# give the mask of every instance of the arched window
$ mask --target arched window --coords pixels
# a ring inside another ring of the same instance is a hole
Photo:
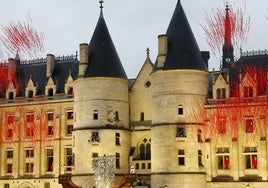
[[[149,143],[146,145],[146,159],[151,159],[151,147]]]
[[[145,148],[144,144],[141,144],[140,147],[140,159],[145,159]]]
[[[28,92],[28,98],[31,98],[32,100],[33,96],[33,92],[34,91],[30,90]]]

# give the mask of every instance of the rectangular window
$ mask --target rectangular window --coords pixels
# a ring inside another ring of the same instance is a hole
[[[222,117],[224,118],[219,118],[217,124],[217,130],[218,134],[225,134],[226,132],[226,118]]]
[[[151,169],[151,163],[148,163],[148,169]]]
[[[138,171],[139,167],[139,163],[136,163],[135,165],[135,169],[137,169]]]
[[[53,172],[53,165],[54,157],[54,153],[53,149],[46,149],[46,159],[47,157],[46,162],[47,172]]]
[[[6,158],[8,159],[12,159],[13,157],[13,150],[7,150],[6,153]]]
[[[7,166],[6,173],[13,173],[13,164],[11,163],[7,163]]]
[[[244,98],[252,98],[253,96],[253,87],[249,86],[248,87],[244,87],[243,90]]]
[[[94,158],[98,157],[98,153],[92,153],[92,158]]]
[[[181,126],[177,127],[176,137],[186,137],[185,127],[184,126]]]
[[[224,88],[217,88],[216,93],[217,91],[217,99],[225,99],[226,97],[226,89]]]
[[[229,148],[218,148],[217,151],[216,155],[218,159],[218,169],[221,170],[226,169],[230,169],[230,160],[229,155],[230,157]]]
[[[183,105],[179,105],[178,108],[178,115],[183,115]]]
[[[140,117],[140,121],[144,121],[144,112],[141,112]]]
[[[67,125],[66,133],[67,135],[71,135],[73,130],[73,125]]]
[[[26,114],[26,119],[27,123],[33,123],[34,121],[34,114],[32,113],[28,113],[30,114]]]
[[[95,143],[93,142],[99,142],[99,133],[97,132],[92,132],[91,138],[91,142]]]
[[[8,124],[13,124],[14,122],[14,115],[7,115],[7,120]]]
[[[94,110],[93,115],[93,120],[98,120],[98,110]]]
[[[53,136],[54,134],[54,126],[48,126],[47,129],[47,135],[49,136]]]
[[[25,165],[25,173],[33,173],[34,171],[34,164],[29,162],[28,161]]]
[[[197,138],[198,142],[203,142],[202,139],[202,131],[203,130],[199,129],[197,131]]]
[[[120,144],[120,133],[116,133],[115,137],[116,135],[115,141],[115,145],[119,146]]]
[[[12,139],[13,137],[13,133],[14,133],[12,128],[8,128],[7,132],[7,136],[6,139]]]
[[[65,148],[65,157],[66,171],[72,171],[73,161],[72,148]]]
[[[27,125],[25,129],[25,136],[28,137],[33,137],[34,135],[34,125]]]
[[[245,147],[245,152],[242,154],[245,155],[245,168],[248,169],[257,169],[258,165],[257,149],[256,147]]]
[[[54,119],[54,113],[53,112],[49,112],[48,114],[47,112],[47,121],[53,121]]]
[[[202,150],[198,150],[198,163],[199,167],[204,167],[203,163],[202,162]]]
[[[183,149],[179,149],[178,152],[178,165],[180,166],[184,166],[185,164],[185,151]]]
[[[116,153],[116,168],[119,169],[120,167],[120,154],[118,153]]]
[[[10,188],[10,185],[7,183],[5,183],[4,186],[4,188]]]
[[[34,149],[32,148],[27,148],[25,151],[25,157],[28,158],[33,158],[34,156]]]
[[[253,117],[247,117],[245,118],[246,128],[246,133],[253,133],[254,129],[253,124]]]
[[[145,169],[146,166],[145,163],[142,163],[142,169]]]
[[[71,112],[67,112],[67,118],[68,120],[73,119],[73,111],[69,111]]]

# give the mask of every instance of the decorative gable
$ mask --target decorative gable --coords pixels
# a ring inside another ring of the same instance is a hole
[[[16,96],[16,89],[14,83],[11,81],[10,81],[7,88],[6,93],[6,98],[10,100],[13,100]]]
[[[65,86],[65,94],[69,95],[68,96],[68,97],[72,97],[73,95],[73,81],[74,81],[71,75],[71,72],[69,72],[69,75],[66,81]]]
[[[35,95],[36,97],[37,89],[37,88],[34,83],[31,77],[30,78],[27,84],[25,91],[25,95],[26,97],[32,99]]]
[[[45,95],[46,95],[50,98],[52,98],[56,93],[56,87],[57,89],[56,85],[53,80],[51,76],[50,76],[45,87]]]

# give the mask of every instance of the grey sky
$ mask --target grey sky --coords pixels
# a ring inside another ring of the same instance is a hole
[[[56,56],[74,54],[78,49],[80,43],[89,43],[91,38],[99,16],[99,0],[27,0],[23,1],[19,0],[9,0],[1,3],[0,10],[0,25],[7,25],[10,21],[25,20],[29,14],[35,28],[44,33],[45,38],[44,45],[45,50],[43,56],[50,52]],[[132,78],[136,76],[145,60],[146,56],[146,48],[149,47],[151,51],[150,56],[152,61],[155,61],[157,53],[157,36],[161,34],[165,33],[174,10],[177,0],[105,0],[104,5],[104,16],[114,43],[128,77]],[[238,7],[243,7],[246,1],[247,12],[251,19],[251,27],[246,45],[242,47],[243,51],[250,50],[268,49],[268,22],[266,18],[268,15],[268,0],[228,0],[231,5],[235,3]],[[201,27],[205,22],[205,11],[211,13],[212,8],[219,8],[224,6],[224,0],[181,0],[183,6],[201,51],[210,49],[205,39],[205,35]],[[210,63],[210,69],[214,67],[218,69],[219,63],[216,59],[212,57]]]

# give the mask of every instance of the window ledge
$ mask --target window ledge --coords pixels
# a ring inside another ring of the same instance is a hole
[[[186,141],[187,137],[176,137],[176,141],[178,141],[182,142]]]

